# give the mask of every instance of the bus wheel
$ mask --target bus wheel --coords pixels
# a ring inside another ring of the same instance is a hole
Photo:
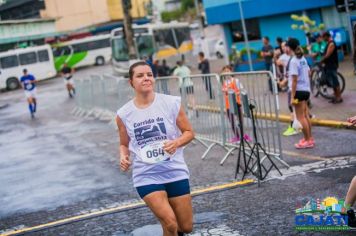
[[[96,58],[95,63],[97,65],[104,65],[105,64],[105,60],[104,57],[100,56]]]
[[[20,85],[18,79],[14,77],[11,77],[13,78],[9,78],[6,82],[7,88],[9,90],[14,90],[20,87],[18,86]]]

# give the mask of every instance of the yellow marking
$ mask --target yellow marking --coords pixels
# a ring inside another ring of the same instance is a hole
[[[117,207],[107,209],[81,215],[70,217],[55,221],[39,225],[33,227],[29,227],[21,229],[0,234],[0,236],[7,236],[39,230],[53,226],[62,225],[60,224],[70,223],[71,221],[84,220],[84,219],[102,215],[111,213],[115,213],[118,211],[136,207],[141,207],[146,204],[142,201],[138,202]],[[251,179],[245,179],[247,180],[233,182],[214,186],[209,187],[192,191],[191,193],[193,196],[214,191],[221,190],[253,183],[255,182]]]
[[[311,121],[312,125],[321,126],[331,127],[346,128],[350,128],[350,124],[348,122],[332,120],[318,119],[311,119]],[[197,105],[196,108],[197,110],[206,111],[217,113],[219,114],[220,110],[219,108],[215,106],[203,105]],[[276,120],[276,115],[271,113],[263,113],[257,112],[256,117],[257,118],[269,120]],[[279,121],[289,123],[290,121],[290,115],[279,114]],[[189,104],[188,107],[192,107]]]

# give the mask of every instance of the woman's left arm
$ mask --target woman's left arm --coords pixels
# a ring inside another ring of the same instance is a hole
[[[187,144],[191,141],[193,140],[195,135],[192,127],[187,117],[183,108],[182,106],[179,111],[178,116],[176,120],[176,123],[182,134],[182,135],[177,138],[177,139],[166,141],[163,148],[167,153],[171,154],[175,153],[176,149],[183,146]]]

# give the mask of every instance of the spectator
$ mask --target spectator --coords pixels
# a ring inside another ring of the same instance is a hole
[[[191,72],[189,68],[183,64],[183,61],[177,61],[177,66],[172,74],[179,77],[179,82],[180,92],[182,95],[182,89],[186,90],[185,91],[185,95],[187,96],[188,104],[193,108],[191,109],[195,110],[196,116],[197,118],[199,116],[198,111],[196,108],[194,95],[194,91],[193,82],[191,78],[190,77]],[[192,116],[188,105],[188,117],[191,118]]]
[[[337,73],[338,65],[338,56],[337,49],[336,45],[331,36],[329,32],[324,32],[323,37],[324,41],[327,42],[326,51],[324,55],[321,59],[321,62],[325,64],[325,75],[329,83],[334,90],[334,98],[329,102],[335,104],[343,102],[343,100],[341,96],[341,92],[340,85],[338,79]]]
[[[319,32],[314,34],[315,41],[311,46],[311,55],[313,59],[317,62],[320,62],[322,55],[324,55],[327,44],[323,39]]]
[[[210,66],[209,62],[205,57],[204,53],[203,52],[199,52],[199,62],[198,67],[202,74],[210,74]],[[203,76],[202,78],[205,84],[205,88],[209,93],[209,97],[210,99],[214,99],[214,95],[212,89],[211,80],[209,76]]]
[[[282,47],[283,39],[281,37],[277,37],[276,40],[277,46],[275,47],[274,56],[278,58],[283,52],[282,51]]]
[[[165,59],[162,60],[162,66],[161,64],[158,68],[158,76],[162,77],[165,76],[169,76],[171,74],[171,70],[169,66],[167,64]]]
[[[273,55],[273,48],[270,44],[269,38],[267,36],[263,38],[263,46],[261,50],[261,56],[264,58],[265,62],[265,68],[268,72],[269,71],[271,70]]]

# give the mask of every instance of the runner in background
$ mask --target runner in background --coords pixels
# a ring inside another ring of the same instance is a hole
[[[138,193],[161,223],[164,236],[174,236],[192,232],[193,216],[189,182],[189,172],[183,156],[183,146],[187,145],[194,137],[193,129],[186,116],[179,97],[161,94],[154,92],[154,80],[153,73],[149,65],[142,60],[131,65],[129,72],[130,83],[135,92],[135,97],[118,110],[116,119],[119,130],[120,146],[120,167],[122,171],[127,171],[132,164],[133,183]]]
[[[75,91],[74,82],[72,77],[74,73],[74,69],[70,68],[65,62],[61,71],[61,75],[64,79],[64,82],[66,86],[68,93],[69,97],[71,98],[75,95]]]
[[[23,88],[24,89],[26,98],[27,98],[29,110],[31,115],[31,118],[34,118],[34,113],[36,113],[37,107],[37,103],[36,94],[37,96],[36,89],[36,82],[37,82],[34,76],[28,73],[27,69],[23,69],[23,75],[20,79],[21,85]]]

